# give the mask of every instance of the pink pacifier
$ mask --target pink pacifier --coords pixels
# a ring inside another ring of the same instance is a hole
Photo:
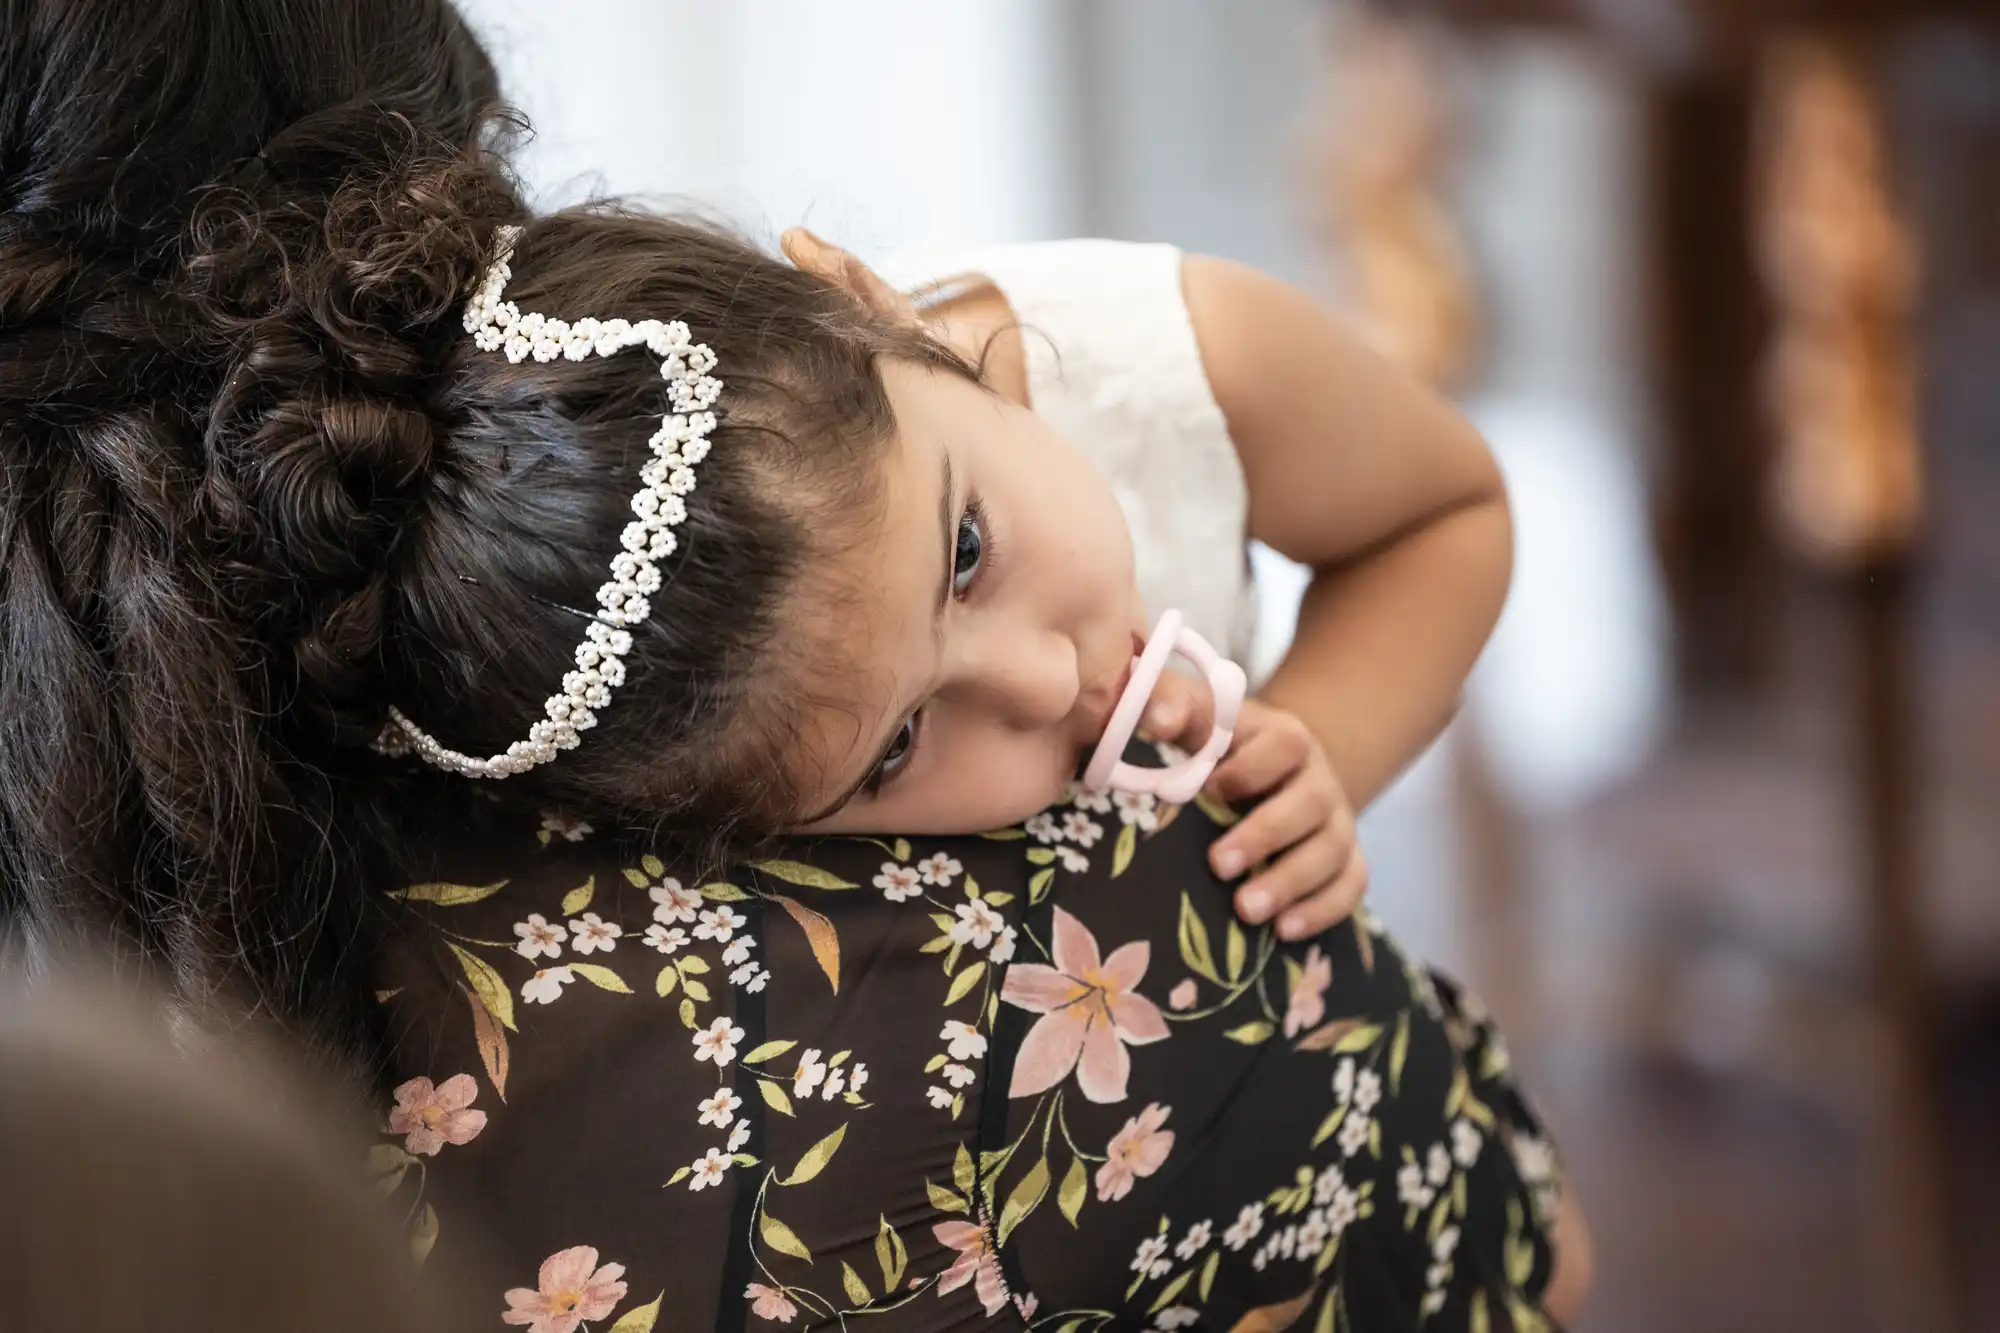
[[[1244,670],[1215,651],[1201,636],[1185,626],[1181,612],[1167,609],[1135,662],[1130,679],[1086,768],[1083,781],[1089,789],[1151,793],[1170,804],[1184,804],[1195,796],[1229,747],[1247,684]],[[1146,768],[1124,762],[1122,757],[1170,656],[1177,651],[1205,674],[1213,696],[1214,719],[1212,731],[1199,752],[1180,762],[1163,768]]]

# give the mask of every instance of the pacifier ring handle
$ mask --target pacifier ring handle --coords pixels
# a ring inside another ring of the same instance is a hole
[[[1184,804],[1197,794],[1230,746],[1248,683],[1242,668],[1220,655],[1203,637],[1187,627],[1180,611],[1165,610],[1134,665],[1130,679],[1085,770],[1084,783],[1089,789],[1150,793],[1171,804]],[[1165,768],[1147,768],[1125,763],[1122,757],[1170,657],[1177,652],[1203,672],[1213,697],[1213,726],[1206,742],[1196,754]]]

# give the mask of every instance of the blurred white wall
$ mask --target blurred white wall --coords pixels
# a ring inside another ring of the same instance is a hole
[[[834,4],[797,0],[566,0],[561,5],[514,0],[461,0],[461,6],[496,55],[508,97],[531,117],[539,135],[523,164],[546,206],[607,193],[698,205],[761,237],[801,222],[869,257],[889,251],[1006,242],[1064,234],[1073,229],[1076,209],[1064,40],[1068,7],[1056,0],[843,0]]]

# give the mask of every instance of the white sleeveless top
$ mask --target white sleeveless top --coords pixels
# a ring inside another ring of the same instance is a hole
[[[1139,587],[1150,617],[1171,606],[1184,612],[1188,624],[1233,659],[1248,666],[1257,615],[1247,551],[1247,490],[1240,461],[1206,376],[1181,286],[1181,252],[1171,245],[1075,240],[997,248],[920,260],[906,257],[881,266],[886,278],[908,292],[960,275],[983,274],[1001,290],[1021,325],[1032,407],[1107,475],[1132,531]]]

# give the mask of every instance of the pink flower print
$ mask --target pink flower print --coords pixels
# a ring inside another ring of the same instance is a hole
[[[1161,1128],[1169,1116],[1171,1108],[1152,1103],[1138,1116],[1129,1120],[1111,1140],[1106,1150],[1107,1158],[1094,1176],[1099,1202],[1115,1201],[1128,1195],[1136,1179],[1153,1175],[1169,1156],[1176,1134]]]
[[[649,896],[656,905],[653,915],[655,920],[663,925],[686,924],[694,923],[703,900],[698,890],[684,889],[676,879],[669,878],[649,890]]]
[[[958,1252],[959,1258],[939,1279],[937,1290],[941,1297],[972,1283],[975,1295],[990,1318],[1006,1306],[1008,1300],[1003,1276],[996,1256],[989,1246],[986,1229],[978,1223],[966,1221],[951,1221],[934,1225],[933,1232],[939,1243]]]
[[[505,1293],[510,1308],[501,1315],[503,1323],[528,1326],[530,1333],[573,1333],[583,1321],[604,1319],[627,1294],[627,1285],[622,1279],[624,1265],[610,1264],[598,1268],[598,1250],[582,1245],[549,1256],[539,1268],[538,1289],[516,1288]]]
[[[388,1133],[405,1135],[405,1150],[414,1155],[435,1156],[445,1144],[463,1145],[479,1135],[488,1120],[485,1111],[468,1109],[477,1096],[477,1085],[471,1076],[460,1072],[436,1087],[428,1077],[413,1078],[394,1089],[396,1104],[389,1115]]]
[[[1194,1007],[1198,997],[1198,988],[1193,978],[1184,978],[1169,994],[1168,1000],[1170,1008],[1176,1012],[1183,1012]]]
[[[560,954],[562,944],[567,937],[567,932],[561,925],[553,925],[537,912],[513,926],[513,931],[521,941],[514,948],[522,957],[531,961],[540,956],[555,958]]]
[[[885,862],[873,880],[874,885],[881,888],[886,899],[891,902],[900,903],[922,894],[920,870],[912,867],[901,866],[893,862]]]
[[[948,886],[958,874],[962,873],[962,864],[956,859],[943,852],[939,852],[917,863],[916,867],[926,884],[937,886]]]
[[[746,1287],[744,1295],[753,1301],[752,1310],[759,1318],[789,1324],[797,1314],[797,1306],[777,1290],[760,1283],[753,1282]]]
[[[1135,991],[1149,964],[1150,946],[1146,941],[1128,942],[1103,960],[1092,932],[1065,909],[1054,909],[1052,965],[1017,963],[1009,967],[1002,995],[1010,1004],[1040,1014],[1018,1051],[1010,1092],[1011,1097],[1033,1096],[1061,1082],[1074,1068],[1080,1090],[1091,1102],[1110,1103],[1125,1099],[1130,1070],[1128,1046],[1162,1041],[1170,1034],[1158,1006]]]
[[[1318,1024],[1325,1015],[1324,994],[1332,979],[1331,961],[1315,943],[1309,949],[1298,980],[1291,993],[1283,1027],[1284,1035],[1289,1039]]]
[[[623,934],[622,929],[618,924],[601,920],[597,913],[590,912],[577,919],[573,919],[568,923],[572,939],[572,946],[576,953],[585,955],[598,950],[609,952],[615,948],[615,941]]]

